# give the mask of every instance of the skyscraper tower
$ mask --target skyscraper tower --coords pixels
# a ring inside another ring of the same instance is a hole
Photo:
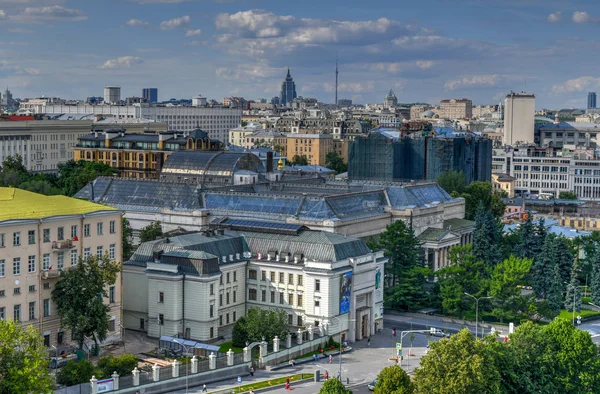
[[[280,104],[284,106],[291,106],[291,101],[297,97],[296,93],[295,84],[291,76],[289,68],[288,68],[286,77],[281,86],[280,97]]]
[[[596,108],[596,92],[589,92],[588,95],[588,102],[587,107],[588,109],[592,109]]]
[[[337,107],[338,103],[338,60],[336,56],[336,60],[335,79],[335,101],[334,103]]]

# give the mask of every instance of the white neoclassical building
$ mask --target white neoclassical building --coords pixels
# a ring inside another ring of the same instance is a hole
[[[291,332],[313,330],[324,325],[330,333],[352,342],[369,336],[383,327],[383,281],[385,257],[382,252],[371,252],[362,240],[333,233],[310,230],[301,225],[233,219],[223,221],[217,229],[143,243],[123,269],[124,309],[124,323],[126,328],[148,332],[149,337],[178,336],[208,342],[229,336],[236,321],[251,307],[282,309],[287,313]]]

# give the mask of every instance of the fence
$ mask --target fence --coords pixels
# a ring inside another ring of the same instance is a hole
[[[329,337],[326,336],[316,338],[311,341],[307,341],[299,345],[295,345],[288,348],[281,346],[279,352],[268,354],[260,359],[260,367],[277,365],[298,357],[318,350],[324,347]]]

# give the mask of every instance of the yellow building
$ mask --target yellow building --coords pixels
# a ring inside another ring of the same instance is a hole
[[[213,151],[220,150],[222,146],[219,141],[210,139],[207,133],[198,129],[184,134],[172,132],[146,132],[142,134],[128,134],[123,130],[108,130],[101,132],[95,132],[79,138],[79,142],[74,151],[74,159],[103,163],[120,171],[120,177],[151,178],[158,178],[161,169],[168,155],[174,152],[183,150],[192,151]]]
[[[0,188],[0,320],[11,318],[25,325],[34,325],[43,337],[45,345],[60,348],[71,342],[71,333],[61,328],[60,318],[51,296],[51,292],[62,272],[78,264],[80,257],[109,254],[110,259],[122,261],[122,229],[121,210],[65,196],[46,196],[18,189]],[[104,301],[109,307],[109,330],[107,342],[114,342],[121,339],[121,280],[119,275],[115,284],[106,290],[109,295]]]
[[[310,165],[316,165],[325,166],[326,158],[327,153],[334,151],[334,141],[331,134],[300,134],[290,133],[287,137],[287,156],[288,160],[293,160],[294,156],[306,156]]]
[[[509,198],[514,198],[514,188],[515,178],[509,175],[505,174],[492,174],[492,184],[494,191],[501,192],[505,192]]]

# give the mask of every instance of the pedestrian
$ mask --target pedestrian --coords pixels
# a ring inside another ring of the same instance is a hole
[[[254,368],[251,366],[249,371],[251,376],[254,376]]]
[[[327,370],[324,376],[324,379],[327,380],[329,379],[329,374]]]
[[[396,329],[394,328],[393,327],[392,334],[395,338],[396,336]]]
[[[338,380],[342,381],[341,380],[341,373],[342,372],[338,371],[337,376]]]
[[[505,343],[508,342],[508,337],[506,336],[504,336],[504,341]]]
[[[204,384],[202,389],[202,393],[207,393],[207,388],[206,384]]]
[[[329,355],[329,364],[332,364],[332,355]]]
[[[369,336],[367,342],[368,346],[370,346],[371,342],[370,338]]]
[[[249,394],[254,394],[254,393],[253,389],[250,389]]]
[[[286,379],[286,388],[287,390],[291,390],[290,383],[290,379],[288,376]]]

